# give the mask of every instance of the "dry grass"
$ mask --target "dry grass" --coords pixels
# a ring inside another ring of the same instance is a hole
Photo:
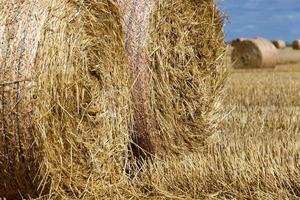
[[[260,70],[232,71],[229,78],[228,95],[224,105],[229,113],[223,122],[222,127],[223,133],[212,136],[210,145],[200,153],[194,154],[187,154],[181,158],[171,158],[167,161],[158,162],[150,167],[141,177],[135,180],[135,193],[139,198],[158,199],[300,199],[300,108],[299,104],[300,92],[300,71],[294,70],[296,66],[288,70],[290,66],[282,66],[272,70]]]
[[[194,68],[199,60],[195,58],[201,55],[203,59],[216,58],[220,64],[218,59],[223,50],[200,52],[193,52],[182,55],[168,49],[184,68],[190,64],[190,70],[187,74],[171,67],[174,63],[168,68],[176,78],[182,78],[185,82],[176,81],[166,84],[185,88],[181,93],[169,95],[174,97],[186,94],[188,102],[177,102],[182,113],[179,122],[185,121],[188,117],[193,118],[192,113],[198,114],[199,121],[203,116],[191,108],[204,102],[205,119],[211,122],[210,127],[190,123],[190,130],[176,129],[176,123],[162,127],[175,127],[173,131],[179,131],[180,138],[175,138],[179,143],[180,149],[175,142],[172,150],[177,151],[184,149],[184,153],[179,152],[180,156],[169,156],[164,160],[156,160],[151,164],[145,164],[139,173],[129,179],[123,172],[123,163],[129,142],[127,121],[124,117],[128,111],[127,71],[124,66],[122,57],[114,63],[110,63],[111,54],[123,54],[119,50],[121,45],[113,38],[107,37],[104,42],[97,36],[108,32],[112,27],[116,29],[116,35],[121,38],[114,17],[111,13],[103,12],[106,8],[104,4],[87,4],[83,1],[78,1],[70,6],[60,6],[62,1],[56,1],[51,10],[51,14],[67,21],[47,21],[46,25],[50,33],[43,35],[43,41],[39,55],[48,54],[52,59],[45,60],[39,59],[36,68],[44,73],[39,74],[35,92],[42,102],[35,111],[41,134],[37,137],[42,144],[44,157],[42,161],[44,172],[42,177],[51,179],[52,192],[48,199],[198,199],[300,199],[300,164],[299,160],[300,140],[300,108],[298,99],[300,95],[300,73],[297,65],[280,67],[273,70],[249,70],[231,71],[228,83],[227,98],[222,106],[217,99],[211,98],[213,95],[220,96],[223,69],[207,68],[207,66],[215,67],[214,62],[202,63],[200,69]],[[200,138],[216,133],[209,138],[207,146],[198,148],[192,153],[188,153],[184,132],[193,144],[194,142],[192,129],[200,130]],[[161,101],[165,91],[157,85],[156,92],[157,103],[163,103],[155,107],[168,109],[169,100]],[[220,115],[215,112],[214,106],[226,109],[228,114],[222,118],[222,132],[215,132]],[[206,34],[208,42],[200,43],[201,47],[212,48],[221,36],[215,36],[215,41]],[[171,62],[160,57],[165,53],[156,50],[152,61]],[[99,19],[108,18],[113,21],[108,28]],[[158,84],[168,79],[162,75],[153,78]],[[191,92],[198,89],[198,94],[203,94],[200,102]],[[159,28],[167,35],[170,28],[160,24]],[[65,46],[62,37],[72,41],[71,47]],[[59,54],[74,46],[65,58]],[[188,40],[184,34],[179,33],[185,45]],[[108,48],[108,52],[102,52],[98,56],[98,49]],[[96,20],[96,24],[86,23],[86,16],[91,21]],[[216,85],[209,89],[200,87],[204,85]],[[99,61],[105,63],[102,68],[95,64]],[[178,43],[179,50],[188,46]],[[162,64],[154,70],[158,71],[166,65]],[[94,25],[103,28],[95,29],[88,27]],[[74,62],[83,64],[78,69]],[[193,22],[190,26],[195,26],[204,27]],[[175,134],[170,128],[166,133]],[[46,69],[42,66],[52,66]],[[198,75],[204,75],[200,80]],[[167,37],[164,42],[168,45]],[[157,41],[152,41],[154,46]],[[170,137],[166,134],[164,138]]]
[[[105,0],[98,1],[92,0],[52,0],[38,1],[36,10],[43,11],[44,17],[30,12],[36,1],[2,1],[5,6],[13,9],[2,9],[1,16],[9,14],[9,18],[2,17],[0,25],[6,28],[2,41],[8,45],[15,41],[14,45],[6,52],[7,56],[3,60],[6,64],[8,56],[12,61],[8,66],[9,71],[17,76],[8,76],[6,66],[2,64],[1,89],[6,94],[1,100],[11,101],[11,107],[2,104],[1,110],[4,136],[9,131],[9,140],[14,141],[18,139],[19,143],[11,145],[1,141],[1,147],[10,147],[9,157],[1,151],[0,162],[1,182],[0,195],[13,199],[20,196],[33,197],[50,193],[50,198],[62,199],[67,198],[108,198],[120,193],[120,198],[127,195],[122,195],[121,188],[131,187],[132,183],[125,174],[126,162],[129,156],[128,146],[130,142],[129,134],[136,131],[132,126],[131,115],[139,123],[132,109],[138,107],[131,97],[140,95],[140,91],[148,89],[143,87],[136,91],[132,85],[137,79],[136,74],[131,77],[125,54],[124,42],[122,36],[126,35],[121,27],[120,11],[115,1]],[[165,152],[183,155],[192,151],[197,151],[208,137],[216,131],[221,117],[219,112],[224,80],[224,67],[222,58],[225,48],[222,29],[223,21],[212,0],[200,1],[196,0],[156,1],[157,7],[151,16],[147,49],[150,73],[151,96],[144,99],[142,103],[154,111],[157,124],[158,135],[163,147],[159,152],[163,156]],[[28,98],[14,98],[14,89],[24,74],[15,69],[15,63],[22,63],[22,67],[31,73],[27,83],[31,86],[21,93]],[[27,23],[12,19],[39,19],[36,23],[42,28],[37,30],[36,37],[32,35]],[[26,113],[31,120],[27,123],[21,117],[8,122],[9,118],[15,118],[11,111],[19,116],[20,111]],[[25,126],[23,132],[11,127],[7,130],[5,124],[13,125],[14,121]],[[22,161],[23,151],[30,154],[33,159]],[[19,105],[19,100],[29,106],[15,106],[21,109],[15,109],[14,105]],[[34,148],[29,152],[21,147],[25,145]],[[16,27],[20,34],[12,34],[12,27]],[[18,132],[31,140],[19,139]],[[22,171],[16,167],[19,163],[27,169]],[[15,52],[22,54],[22,48],[27,49],[23,56],[17,56]],[[20,42],[22,38],[31,44],[27,46]],[[7,87],[6,81],[14,82],[11,87]],[[24,15],[20,17],[15,10],[19,10]]]
[[[1,27],[5,27],[5,34],[0,36],[4,44],[8,46],[1,45],[1,106],[0,112],[1,118],[0,195],[8,198],[15,199],[21,196],[28,197],[35,197],[42,193],[51,193],[53,198],[62,199],[67,197],[76,198],[84,197],[107,192],[113,183],[126,179],[124,175],[124,167],[127,156],[129,137],[129,129],[128,120],[130,113],[129,70],[126,64],[125,53],[121,37],[123,36],[118,8],[108,0],[98,1],[89,0],[79,1],[52,0],[38,1],[7,1],[2,0],[1,4],[6,8],[0,10]],[[24,77],[29,79],[25,84],[18,84]],[[14,84],[4,84],[7,82],[17,82]],[[15,63],[20,63],[18,70]],[[6,53],[2,60],[2,52]]]
[[[223,20],[213,1],[209,0],[198,1],[196,0],[161,0],[157,2],[157,9],[151,19],[150,35],[151,39],[149,46],[150,58],[150,66],[152,77],[151,105],[154,111],[159,129],[158,137],[164,152],[172,154],[185,154],[192,151],[198,151],[209,136],[218,130],[218,125],[221,117],[220,113],[225,74],[223,56],[225,51],[224,36],[222,30],[223,24]]]

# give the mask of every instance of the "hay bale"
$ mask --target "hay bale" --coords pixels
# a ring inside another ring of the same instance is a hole
[[[231,42],[231,45],[233,46],[243,41],[247,40],[247,38],[238,38],[234,40]]]
[[[95,194],[99,186],[108,185],[119,181],[123,174],[124,156],[127,150],[130,113],[128,103],[130,98],[129,87],[130,74],[126,62],[122,38],[122,31],[119,11],[115,4],[108,0],[93,1],[41,0],[7,1],[1,0],[0,5],[0,39],[1,43],[0,64],[1,69],[0,80],[0,125],[1,129],[0,152],[0,197],[6,197],[10,199],[17,199],[21,197],[36,197],[42,194],[51,193],[53,198],[64,199],[68,196],[72,199]]]
[[[300,50],[300,40],[297,40],[293,41],[293,45],[292,43],[293,49],[298,50]]]
[[[140,0],[136,2],[123,0],[117,0],[123,20],[124,40],[128,61],[128,65],[132,72],[132,79],[133,84],[132,88],[133,122],[132,138],[133,142],[132,148],[134,155],[140,159],[144,159],[146,155],[154,155],[158,147],[156,138],[157,128],[156,120],[154,114],[154,112],[150,105],[151,93],[151,80],[149,64],[147,59],[148,55],[147,46],[149,35],[150,17],[155,5],[154,1]]]
[[[129,63],[133,72],[133,78],[135,82],[133,89],[134,114],[133,135],[134,143],[149,153],[157,156],[168,154],[182,154],[199,149],[208,137],[216,132],[219,116],[220,103],[224,74],[223,56],[225,51],[224,36],[222,31],[223,21],[217,8],[212,0],[199,1],[191,0],[183,0],[135,1],[131,0],[125,1],[120,0],[118,3],[123,11],[126,47]]]
[[[274,45],[269,41],[265,39],[249,39],[245,41],[243,41],[235,45],[232,54],[233,67],[236,68],[274,68],[277,62],[277,56],[278,52]]]
[[[277,64],[279,65],[284,64],[289,64],[300,63],[300,51],[294,50],[293,48],[289,47],[288,47],[284,49],[279,49],[278,54]]]
[[[287,47],[285,46],[287,46],[285,41],[281,40],[275,40],[271,42],[274,44],[273,45],[278,49],[283,49]]]
[[[125,177],[122,172],[128,153],[127,146],[131,141],[133,153],[136,157],[143,159],[153,155],[162,157],[168,154],[184,154],[191,151],[197,151],[209,136],[217,131],[220,118],[221,100],[225,75],[223,56],[225,51],[222,17],[212,0],[172,0],[144,1],[78,0],[6,1],[2,0],[0,14],[1,39],[2,43],[0,58],[2,72],[1,77],[1,98],[0,123],[3,139],[0,143],[0,195],[10,198],[33,197],[50,193],[53,199],[80,198],[90,195],[103,196]]]

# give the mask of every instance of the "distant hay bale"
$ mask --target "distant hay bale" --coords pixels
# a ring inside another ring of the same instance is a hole
[[[295,40],[292,45],[293,47],[293,49],[298,50],[300,50],[300,40]]]
[[[277,49],[282,49],[286,48],[286,42],[282,40],[276,40],[272,41],[272,42]]]
[[[232,54],[232,60],[234,63],[234,68],[270,68],[275,67],[275,66],[277,62],[277,56],[278,52],[274,45],[269,41],[265,39],[248,39],[250,40],[243,41],[235,45]]]
[[[133,70],[135,84],[133,88],[134,118],[134,142],[138,145],[137,150],[141,147],[151,154],[160,155],[171,153],[180,154],[199,149],[208,137],[217,131],[221,96],[223,86],[224,74],[223,56],[225,51],[224,36],[222,31],[223,21],[219,11],[212,0],[197,1],[193,0],[168,0],[148,1],[142,0],[137,2],[120,0],[119,5],[123,8],[126,37],[125,42],[130,65]]]
[[[279,49],[278,52],[278,56],[277,63],[278,65],[283,64],[287,64],[300,63],[300,51],[294,49],[290,47],[283,49]]]
[[[0,91],[0,123],[2,139],[0,143],[0,195],[8,198],[33,197],[49,193],[58,199],[74,199],[94,195],[99,198],[98,194],[106,193],[116,185],[125,182],[124,169],[129,154],[128,147],[130,143],[134,155],[140,159],[171,154],[177,155],[199,150],[209,136],[218,131],[225,73],[223,56],[225,52],[222,16],[212,0],[162,0],[154,1],[71,0],[41,0],[8,1],[0,0],[0,39],[1,44],[0,64],[1,68]],[[101,188],[107,188],[101,193]]]
[[[7,1],[1,0],[0,5],[0,65],[1,69],[0,80],[0,125],[1,129],[0,152],[0,197],[6,197],[10,199],[33,197],[50,193],[62,195],[56,199],[66,199],[62,196],[70,196],[74,199],[94,193],[96,185],[108,185],[119,180],[123,175],[124,156],[129,142],[128,134],[129,130],[128,119],[130,115],[128,100],[130,99],[129,86],[130,73],[126,64],[122,38],[122,31],[118,8],[108,0],[93,1],[41,0]]]
[[[232,47],[233,46],[239,43],[240,42],[247,40],[247,38],[238,38],[234,40],[231,42]]]

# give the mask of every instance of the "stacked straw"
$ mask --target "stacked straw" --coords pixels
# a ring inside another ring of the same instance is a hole
[[[258,39],[250,39],[237,43],[234,45],[234,49],[232,53],[232,60],[234,63],[234,68],[272,68],[276,66],[278,52],[274,45],[269,41],[265,39],[261,38],[256,38]]]
[[[134,156],[140,160],[158,157],[163,158],[169,155],[180,155],[200,149],[207,138],[218,130],[225,73],[223,59],[225,47],[222,29],[223,22],[219,12],[212,0],[163,0],[153,1],[71,0],[41,0],[7,1],[1,0],[0,8],[0,41],[2,42],[0,58],[1,74],[1,99],[0,122],[2,134],[0,161],[0,195],[11,199],[21,197],[35,197],[49,193],[51,198],[63,199],[68,198],[104,198],[120,192],[116,186],[127,182],[123,171],[128,157],[128,144]]]
[[[283,40],[276,40],[272,41],[272,42],[277,49],[282,49],[286,48],[286,42]]]
[[[298,50],[300,50],[300,40],[295,40],[292,45],[293,47],[293,49]]]

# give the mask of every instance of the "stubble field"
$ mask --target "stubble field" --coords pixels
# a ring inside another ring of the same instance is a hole
[[[149,199],[276,199],[300,199],[300,64],[280,65],[274,69],[250,70],[229,70],[226,97],[223,107],[227,115],[222,119],[221,131],[209,139],[207,148],[198,154],[187,155],[183,158],[170,158],[169,162],[159,162],[145,171],[142,176],[135,180],[134,197]]]
[[[225,152],[223,164],[226,169],[224,175],[231,174],[227,177],[232,180],[232,192],[237,194],[239,198],[276,199],[295,199],[300,198],[300,135],[300,64],[291,64],[278,66],[274,69],[254,70],[230,70],[225,104],[228,115],[223,122],[223,134],[221,134],[220,143],[224,148],[221,153],[221,156]]]

